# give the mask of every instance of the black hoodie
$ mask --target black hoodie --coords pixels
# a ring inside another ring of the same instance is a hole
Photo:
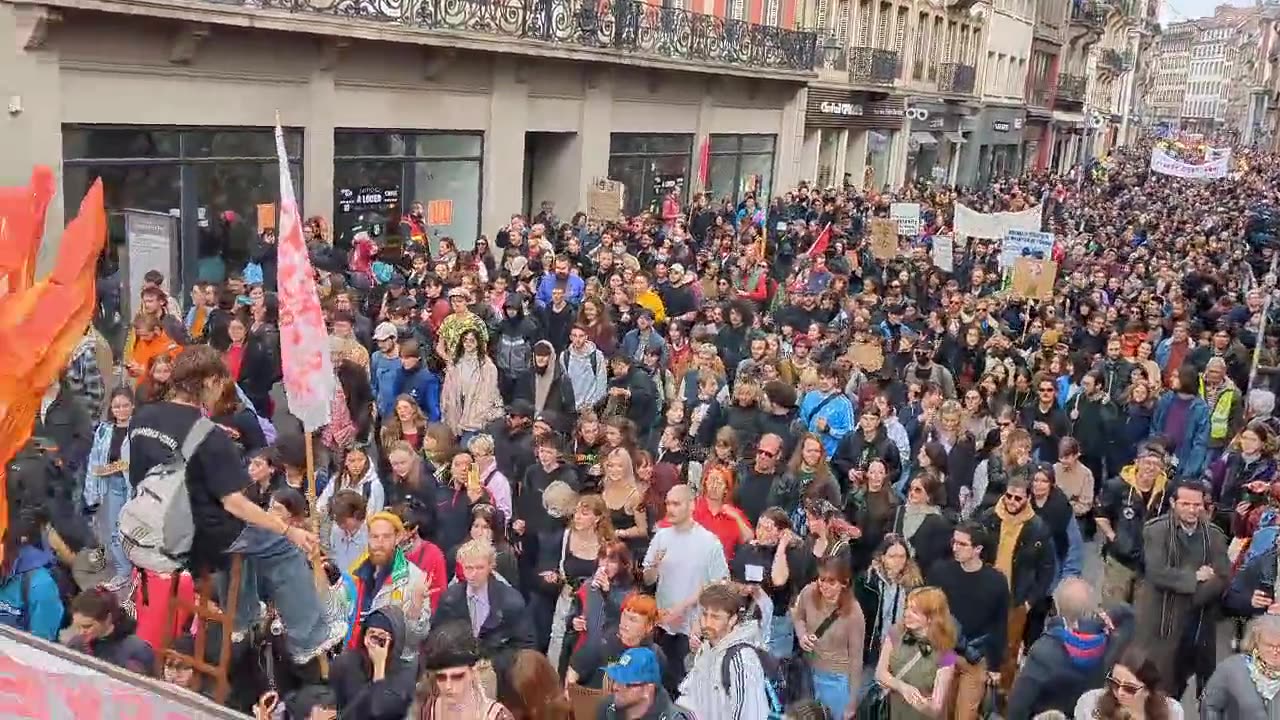
[[[413,701],[417,676],[416,662],[401,660],[401,648],[407,637],[406,624],[402,609],[394,604],[370,612],[368,616],[383,615],[391,626],[392,641],[388,649],[384,679],[373,681],[373,667],[364,644],[363,633],[358,647],[347,649],[334,661],[328,682],[336,695],[340,718],[355,720],[400,720],[406,716]],[[369,627],[366,619],[364,627]]]
[[[544,346],[551,352],[547,366],[540,373],[536,370],[536,359],[530,371],[518,379],[515,388],[514,399],[528,401],[538,414],[549,411],[567,418],[573,418],[576,414],[576,404],[572,383],[564,380],[562,366],[557,361],[554,347],[548,340],[538,340],[533,347]],[[539,375],[550,378],[550,386],[542,406],[538,405],[536,388]]]

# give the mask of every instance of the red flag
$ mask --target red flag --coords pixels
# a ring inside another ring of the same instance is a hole
[[[830,243],[832,232],[832,224],[829,222],[819,235],[809,250],[807,254],[810,259],[824,255]]]
[[[314,274],[302,233],[302,224],[293,186],[281,127],[278,118],[275,133],[279,159],[280,215],[278,242],[278,286],[282,372],[290,413],[299,419],[308,433],[328,424],[330,418],[330,403],[336,391],[336,380],[333,370],[329,340],[315,283]]]

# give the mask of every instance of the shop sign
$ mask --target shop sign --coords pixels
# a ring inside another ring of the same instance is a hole
[[[928,121],[930,122],[928,124],[929,129],[934,130],[940,130],[944,128],[945,124],[945,118],[941,117],[936,117]]]
[[[863,106],[859,104],[824,101],[819,105],[822,112],[829,114],[844,116],[859,116],[863,115]]]
[[[1011,129],[1011,122],[1004,120],[994,120],[992,124],[992,130],[996,132],[1009,132]]]
[[[338,189],[339,212],[346,213],[357,213],[376,210],[381,211],[388,211],[396,209],[400,203],[400,188],[396,186],[362,186],[358,188],[342,188]]]

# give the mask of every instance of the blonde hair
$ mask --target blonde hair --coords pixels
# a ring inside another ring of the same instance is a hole
[[[475,560],[486,559],[492,562],[496,560],[497,552],[493,544],[487,540],[479,539],[472,539],[460,546],[456,552],[456,558],[458,562],[462,562],[470,560]]]
[[[472,437],[467,444],[467,448],[473,456],[493,456],[495,452],[495,443],[491,435],[482,433]]]

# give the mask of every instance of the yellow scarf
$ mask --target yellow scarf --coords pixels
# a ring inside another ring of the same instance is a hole
[[[1012,590],[1012,581],[1013,563],[1017,542],[1023,527],[1034,516],[1034,512],[1029,501],[1017,515],[1011,514],[1005,509],[1003,500],[996,502],[995,512],[1001,521],[995,567],[1005,575],[1007,582]]]

